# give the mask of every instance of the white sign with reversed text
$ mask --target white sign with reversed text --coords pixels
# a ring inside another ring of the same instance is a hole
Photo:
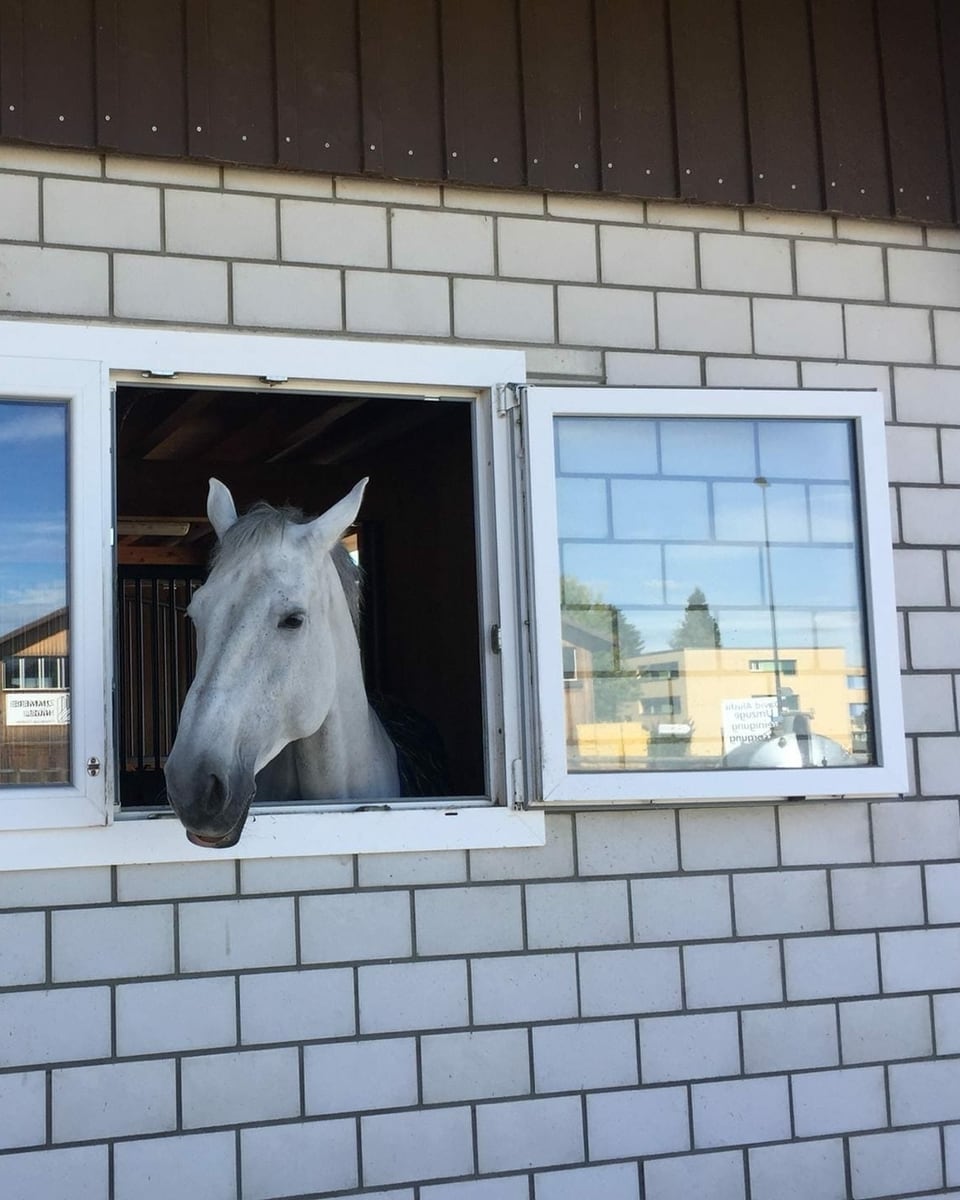
[[[5,713],[6,726],[57,726],[68,725],[70,721],[70,700],[69,693],[65,691],[56,691],[44,692],[7,693]]]
[[[724,747],[727,753],[743,743],[761,741],[769,737],[772,725],[777,715],[777,699],[771,696],[740,699],[726,699],[722,701],[722,723]]]

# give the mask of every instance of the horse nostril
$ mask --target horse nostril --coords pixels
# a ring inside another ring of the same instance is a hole
[[[227,794],[221,779],[215,775],[211,775],[206,797],[208,811],[212,813],[218,813],[225,808],[227,801]]]

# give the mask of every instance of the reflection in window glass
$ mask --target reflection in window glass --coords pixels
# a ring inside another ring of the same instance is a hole
[[[571,772],[866,765],[875,763],[861,563],[858,492],[852,423],[844,420],[594,418],[575,416],[555,420],[567,762]]]
[[[3,690],[0,702],[0,786],[69,783],[69,713],[67,587],[67,412],[65,404],[20,402],[0,399],[0,443],[4,450],[4,469],[0,491],[0,657],[3,663]]]

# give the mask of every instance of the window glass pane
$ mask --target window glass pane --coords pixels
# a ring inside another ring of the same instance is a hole
[[[568,769],[575,772],[874,765],[858,495],[852,421],[826,419],[673,419],[567,416],[555,419],[564,675]]]
[[[67,405],[0,400],[0,443],[4,450],[4,469],[0,491],[0,656],[3,660],[3,694],[0,715],[0,785],[69,783],[69,692],[67,688],[68,624],[67,559]]]

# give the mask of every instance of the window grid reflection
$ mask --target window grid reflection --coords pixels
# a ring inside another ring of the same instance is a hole
[[[852,423],[846,420],[684,419],[576,416],[555,418],[563,653],[576,652],[576,689],[567,676],[565,690],[568,769],[575,771],[873,764],[856,470]]]

